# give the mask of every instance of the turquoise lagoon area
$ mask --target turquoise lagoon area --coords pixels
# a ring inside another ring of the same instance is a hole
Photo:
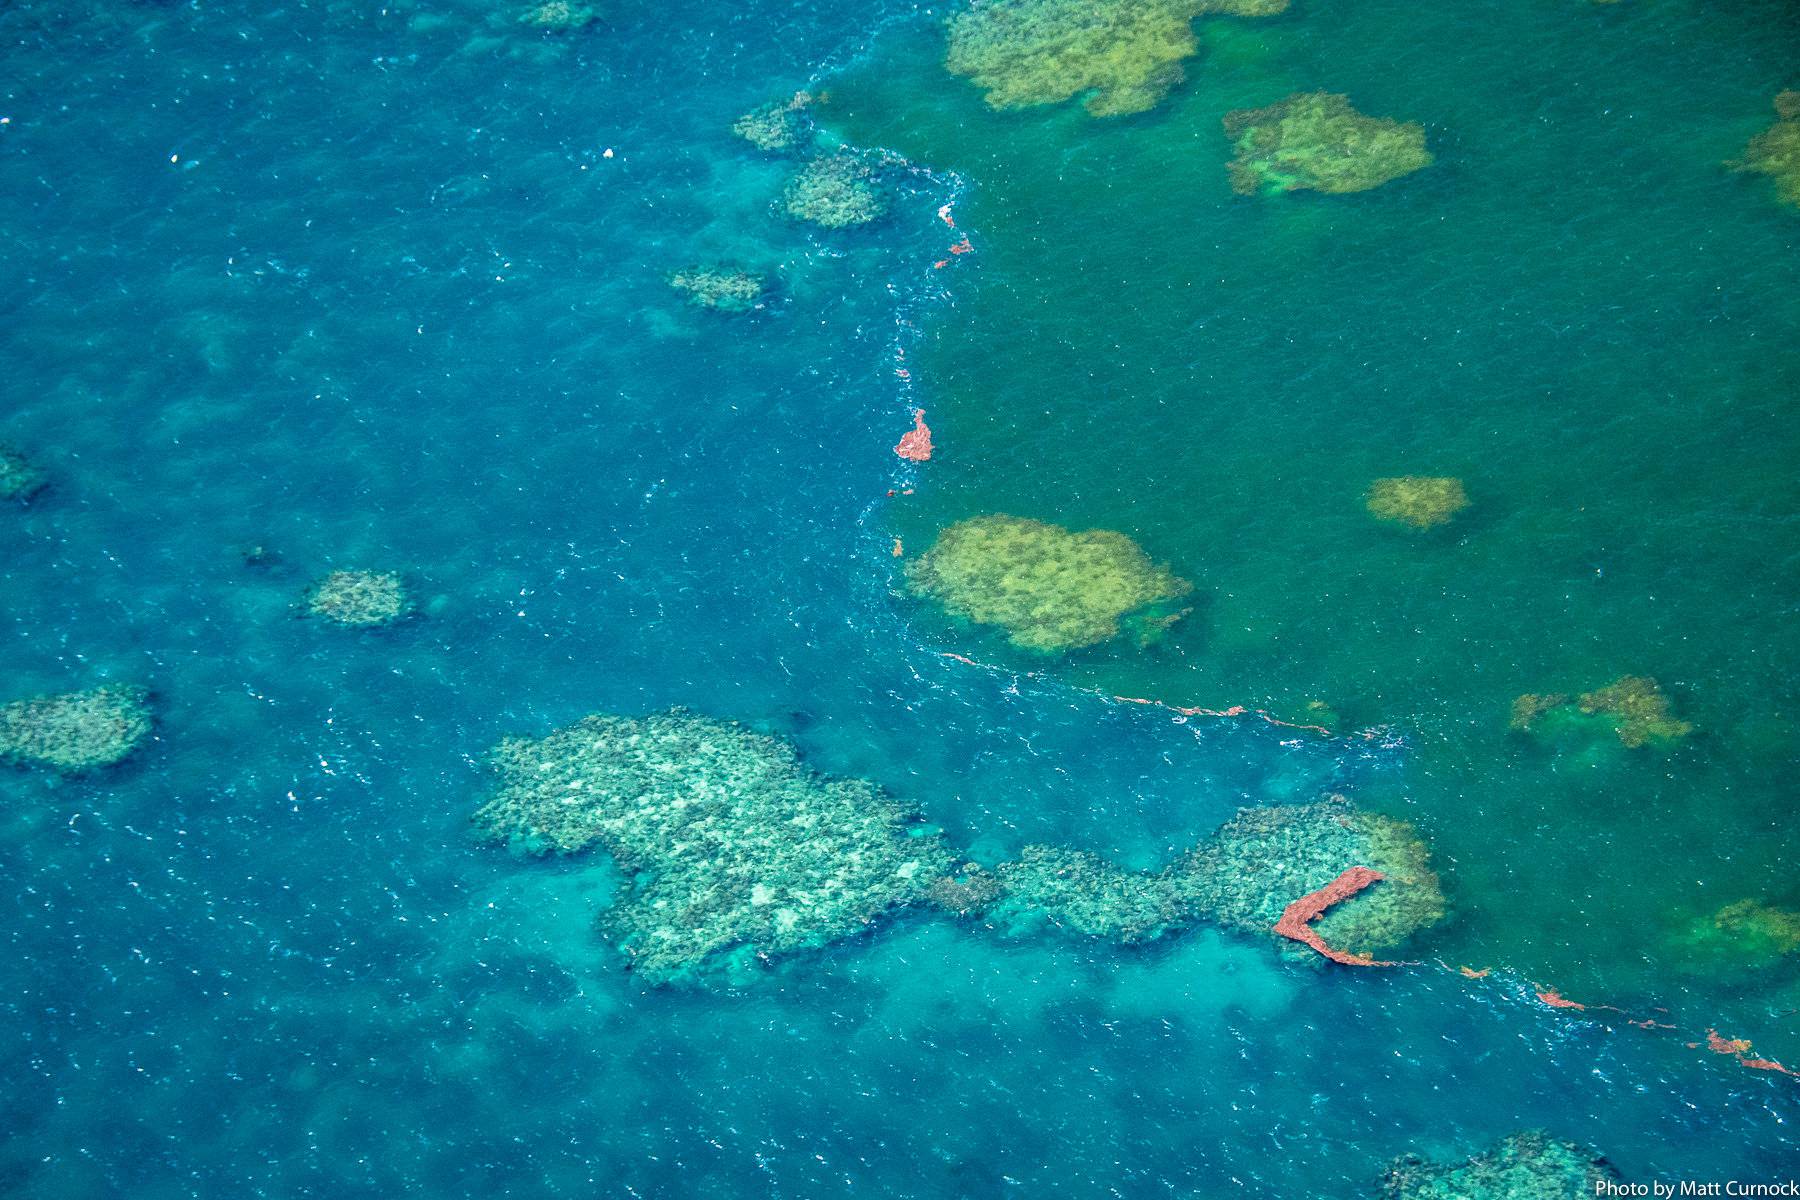
[[[116,683],[153,690],[155,734],[121,765],[87,774],[0,768],[0,1196],[1335,1197],[1372,1194],[1397,1155],[1455,1162],[1527,1128],[1585,1145],[1629,1181],[1780,1181],[1799,1168],[1800,1032],[1800,625],[1794,618],[1800,538],[1800,213],[1767,177],[1730,170],[1800,78],[1800,8],[1770,0],[1299,1],[1271,16],[1198,15],[1184,77],[1139,112],[1095,117],[1074,99],[998,109],[944,64],[949,6],[601,1],[546,29],[508,0],[14,1],[0,9],[0,174],[6,235],[0,439],[49,476],[30,502],[0,501],[0,703]],[[603,850],[536,858],[474,837],[497,741],[678,706],[786,739],[825,775],[874,781],[962,858],[995,867],[1044,842],[1156,872],[1241,810],[1342,795],[1418,828],[1449,906],[1388,968],[1343,967],[1202,921],[1132,946],[1048,924],[904,907],[852,936],[728,973],[650,981],[602,933],[635,883]],[[947,525],[992,513],[1127,535],[1194,587],[1160,637],[1032,652],[913,593],[905,573]],[[1318,90],[1424,130],[1432,165],[1364,192],[1235,194],[1223,115]],[[884,151],[885,217],[843,230],[792,221],[781,202],[799,157],[762,152],[730,131],[738,115],[806,87],[818,144]],[[1517,696],[1589,693],[1623,677],[1654,677],[1687,736],[1630,747],[1565,706],[1528,733],[1508,728]],[[415,610],[389,628],[343,629],[303,615],[309,586],[339,568],[400,572]],[[1458,477],[1470,505],[1434,529],[1377,522],[1364,505],[1376,478]],[[669,273],[719,262],[768,281],[752,312],[708,312],[669,287]],[[923,407],[937,452],[913,465],[892,449]],[[1326,732],[1116,701],[1267,712]]]

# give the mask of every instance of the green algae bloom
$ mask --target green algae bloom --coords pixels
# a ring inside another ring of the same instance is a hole
[[[631,883],[600,919],[601,932],[630,958],[633,969],[652,982],[674,982],[824,945],[862,932],[888,910],[925,899],[930,883],[952,872],[953,861],[940,838],[869,782],[820,778],[801,763],[790,744],[739,726],[677,710],[640,719],[596,714],[538,740],[508,739],[492,752],[500,786],[473,818],[483,836],[535,854],[572,854],[594,846],[605,849]]]
[[[1059,846],[1031,845],[1024,848],[1018,861],[1000,865],[997,872],[1005,894],[995,911],[996,918],[1018,930],[1046,922],[1074,933],[1131,944],[1152,940],[1184,923],[1185,911],[1177,888],[1167,875],[1124,870],[1088,852]]]
[[[117,764],[136,750],[150,733],[154,722],[147,689],[133,685],[109,685],[83,692],[39,697],[0,706],[0,764],[46,767],[70,776]]]
[[[869,165],[856,155],[847,153],[813,159],[790,180],[783,194],[783,207],[792,216],[833,230],[869,224],[886,214],[888,203]]]
[[[522,24],[548,32],[574,32],[585,28],[597,19],[597,13],[590,7],[565,0],[546,0],[546,2],[530,6],[518,18]]]
[[[1779,200],[1800,208],[1800,91],[1784,91],[1774,100],[1778,121],[1749,143],[1742,159],[1730,164],[1736,170],[1767,175],[1774,179]]]
[[[1296,94],[1264,109],[1230,111],[1224,118],[1225,131],[1235,144],[1236,156],[1228,166],[1233,189],[1242,195],[1271,194],[1307,189],[1333,194],[1366,191],[1433,164],[1434,158],[1427,149],[1423,125],[1359,115],[1344,95],[1319,92]]]
[[[48,484],[48,475],[38,468],[22,455],[4,445],[0,445],[0,500],[27,501],[43,489]]]
[[[977,0],[970,8],[950,19],[946,68],[982,87],[988,105],[999,110],[1058,103],[1083,94],[1085,109],[1096,118],[1137,113],[1153,109],[1184,76],[1183,62],[1198,50],[1191,22],[1205,12],[1264,17],[1285,11],[1288,0]]]
[[[1339,796],[1313,804],[1244,809],[1175,865],[1178,884],[1190,908],[1198,915],[1247,933],[1270,935],[1287,905],[1332,883],[1344,870],[1357,865],[1381,872],[1386,879],[1330,908],[1313,926],[1332,948],[1372,957],[1400,945],[1442,919],[1447,908],[1437,875],[1430,869],[1428,848],[1409,823],[1357,810]]]
[[[329,623],[350,628],[375,628],[395,623],[411,611],[411,602],[402,577],[396,573],[354,570],[338,570],[330,573],[313,586],[307,597],[308,612]]]
[[[932,548],[905,568],[911,590],[940,602],[954,617],[1002,628],[1015,646],[1039,652],[1054,653],[1101,643],[1119,636],[1128,622],[1147,640],[1182,614],[1170,606],[1191,591],[1193,585],[1152,563],[1136,543],[1120,532],[1099,530],[1076,533],[1055,525],[1004,515],[991,515],[965,520],[942,530]]]
[[[709,267],[695,267],[672,274],[669,278],[670,285],[685,295],[691,305],[728,313],[743,313],[758,307],[764,293],[764,283],[760,277],[740,269]]]
[[[1713,972],[1725,966],[1754,969],[1771,966],[1800,951],[1800,912],[1746,899],[1722,907],[1715,912],[1690,921],[1677,931],[1671,940],[1682,956],[1679,964],[1698,971]]]
[[[1457,478],[1408,476],[1378,479],[1372,483],[1366,501],[1367,510],[1378,519],[1407,525],[1419,529],[1433,528],[1447,523],[1470,504],[1463,482]]]
[[[1560,693],[1523,695],[1513,701],[1510,728],[1552,738],[1568,735],[1611,734],[1626,748],[1639,748],[1647,745],[1670,746],[1692,733],[1693,725],[1674,716],[1671,703],[1655,679],[1645,676],[1624,676],[1607,686],[1574,698]]]
[[[811,136],[811,124],[807,114],[814,98],[803,90],[788,100],[767,103],[738,118],[732,125],[732,131],[762,151],[774,153],[792,151],[803,145]]]
[[[1507,1136],[1492,1148],[1453,1165],[1435,1164],[1411,1154],[1392,1163],[1382,1177],[1380,1194],[1384,1200],[1572,1200],[1599,1195],[1599,1184],[1615,1182],[1619,1177],[1605,1160],[1570,1142],[1558,1140],[1539,1130]]]

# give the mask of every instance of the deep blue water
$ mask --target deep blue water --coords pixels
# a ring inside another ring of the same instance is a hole
[[[647,712],[677,703],[793,737],[820,770],[877,779],[989,860],[1052,839],[1150,867],[1248,804],[1405,778],[1407,749],[1290,744],[1263,727],[1184,724],[1037,680],[968,671],[943,659],[895,603],[883,501],[914,478],[890,453],[914,397],[893,367],[923,324],[956,318],[935,210],[963,184],[918,167],[891,223],[846,235],[803,230],[770,210],[786,170],[729,135],[732,117],[852,59],[909,5],[619,3],[590,31],[558,42],[513,28],[505,5],[24,3],[0,11],[0,179],[6,238],[0,438],[32,449],[57,478],[45,501],[0,520],[4,697],[136,679],[159,693],[158,740],[129,769],[92,781],[0,774],[0,1193],[29,1197],[692,1196],[1332,1196],[1361,1191],[1387,1158],[1416,1147],[1457,1154],[1525,1125],[1592,1142],[1632,1177],[1767,1178],[1794,1166],[1793,1081],[1724,1069],[1680,1045],[1546,1012],[1517,981],[1324,972],[1206,932],[1135,952],[1050,937],[1016,942],[920,918],[778,968],[741,991],[644,990],[590,928],[612,882],[603,864],[526,862],[470,840],[467,819],[487,784],[480,756],[505,733],[541,733],[590,711]],[[368,565],[407,571],[426,611],[397,629],[359,636],[294,618],[297,597],[325,569]],[[722,256],[780,273],[778,302],[741,321],[683,308],[663,274]],[[267,570],[243,564],[251,543],[280,555]]]

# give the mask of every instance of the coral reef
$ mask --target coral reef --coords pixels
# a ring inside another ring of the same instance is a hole
[[[1549,737],[1607,732],[1629,749],[1648,745],[1669,746],[1690,734],[1694,726],[1673,716],[1671,704],[1654,678],[1628,675],[1607,686],[1578,696],[1573,701],[1565,694],[1526,694],[1513,701],[1510,727],[1516,731],[1537,733]]]
[[[1184,77],[1183,61],[1197,53],[1192,21],[1204,12],[1260,17],[1285,11],[1289,0],[979,0],[949,20],[946,69],[967,78],[983,90],[989,107],[1009,109],[1056,103],[1085,94],[1085,109],[1097,118],[1149,111]]]
[[[740,269],[717,267],[693,267],[670,275],[668,280],[671,286],[685,295],[690,304],[728,313],[746,312],[758,307],[764,293],[764,282],[760,277]]]
[[[22,455],[0,443],[0,501],[10,500],[21,501],[29,500],[48,484],[48,476]]]
[[[107,685],[84,692],[36,697],[0,706],[0,763],[47,767],[65,774],[78,774],[118,763],[134,752],[150,733],[154,721],[147,689],[133,685]]]
[[[811,136],[811,124],[808,111],[813,101],[811,93],[800,91],[788,100],[767,103],[738,118],[732,125],[732,131],[763,151],[774,153],[791,151],[801,147]]]
[[[307,593],[307,608],[310,613],[332,624],[355,628],[372,628],[392,624],[409,613],[411,602],[403,580],[397,573],[355,570],[335,570],[317,582]]]
[[[1368,117],[1354,111],[1345,95],[1318,92],[1297,94],[1263,109],[1230,111],[1224,118],[1225,131],[1235,144],[1236,156],[1228,166],[1233,189],[1241,194],[1276,193],[1307,189],[1333,194],[1366,191],[1433,164],[1434,158],[1427,148],[1423,125]]]
[[[1399,964],[1384,962],[1333,948],[1311,927],[1311,923],[1331,908],[1384,879],[1383,874],[1364,867],[1354,866],[1347,869],[1328,885],[1289,904],[1273,928],[1275,934],[1306,945],[1324,957],[1344,965],[1363,966],[1390,966]]]
[[[788,183],[783,195],[783,206],[791,216],[832,229],[839,229],[868,224],[886,214],[888,203],[876,181],[874,171],[863,159],[849,152],[812,159]]]
[[[1270,935],[1292,903],[1328,889],[1350,867],[1364,867],[1385,877],[1379,886],[1356,892],[1329,906],[1312,926],[1327,945],[1364,959],[1400,944],[1443,918],[1446,904],[1436,874],[1429,868],[1429,850],[1409,823],[1359,811],[1339,796],[1311,804],[1244,809],[1175,865],[1179,889],[1194,912],[1233,929]]]
[[[1017,928],[1045,921],[1078,934],[1109,939],[1129,944],[1152,940],[1184,923],[1185,909],[1169,876],[1125,870],[1084,851],[1047,845],[1026,845],[1018,861],[1003,864],[996,870],[1005,895],[995,909],[996,918]]]
[[[597,14],[591,7],[566,0],[544,0],[544,2],[531,5],[520,14],[518,19],[521,24],[548,32],[574,32],[585,28],[597,19]]]
[[[1746,148],[1743,158],[1727,165],[1739,171],[1768,175],[1774,180],[1779,200],[1790,205],[1800,206],[1800,90],[1779,93],[1774,103],[1778,120],[1767,130],[1755,137]]]
[[[888,909],[925,899],[932,884],[953,872],[953,861],[935,830],[912,822],[902,808],[866,781],[822,779],[803,765],[789,744],[737,725],[676,710],[642,719],[596,714],[538,740],[508,739],[492,752],[500,786],[473,818],[484,836],[531,853],[571,853],[602,846],[630,878],[630,886],[600,918],[602,932],[629,956],[634,970],[658,983],[826,944],[863,930]]]
[[[1615,1171],[1602,1158],[1570,1142],[1560,1141],[1539,1130],[1510,1135],[1488,1150],[1455,1164],[1434,1164],[1412,1154],[1395,1161],[1382,1176],[1380,1193],[1384,1200],[1569,1200],[1598,1195],[1598,1185],[1619,1179]]]
[[[1146,640],[1182,614],[1171,605],[1191,591],[1191,584],[1150,561],[1136,543],[1121,533],[1101,530],[1076,533],[1055,525],[1004,515],[990,515],[962,521],[943,530],[930,550],[906,567],[910,588],[939,602],[953,615],[978,623],[1002,627],[1014,646],[1051,653],[1097,644],[1119,636],[1126,621]]]
[[[987,911],[1003,894],[1003,886],[998,876],[978,863],[968,861],[951,873],[932,880],[925,890],[925,900],[956,916],[973,916]]]
[[[1367,510],[1378,519],[1407,525],[1419,529],[1432,528],[1447,523],[1470,504],[1463,482],[1457,478],[1408,476],[1377,479],[1371,485],[1366,501]]]
[[[1725,906],[1712,913],[1684,922],[1670,940],[1681,956],[1680,964],[1698,972],[1713,973],[1724,965],[1754,968],[1768,967],[1800,951],[1800,912],[1746,899]]]

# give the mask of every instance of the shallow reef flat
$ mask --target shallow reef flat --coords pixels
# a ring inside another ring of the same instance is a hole
[[[1597,1195],[1600,1185],[1619,1182],[1619,1176],[1603,1158],[1571,1142],[1559,1140],[1542,1131],[1530,1131],[1507,1136],[1496,1145],[1461,1162],[1446,1164],[1434,1163],[1412,1154],[1391,1163],[1380,1184],[1383,1200],[1573,1200]]]
[[[108,685],[81,692],[36,697],[0,706],[0,763],[45,767],[66,775],[78,775],[114,765],[132,755],[151,734],[154,719],[149,690],[138,685]]]
[[[678,710],[643,718],[594,715],[540,739],[509,738],[492,752],[500,787],[474,817],[481,834],[531,854],[572,854],[598,845],[632,878],[630,888],[601,917],[602,932],[627,955],[635,972],[655,982],[669,982],[706,972],[737,971],[757,960],[818,947],[865,930],[886,911],[924,899],[928,885],[948,872],[953,863],[940,836],[869,782],[821,778],[803,765],[791,745],[744,727]]]

